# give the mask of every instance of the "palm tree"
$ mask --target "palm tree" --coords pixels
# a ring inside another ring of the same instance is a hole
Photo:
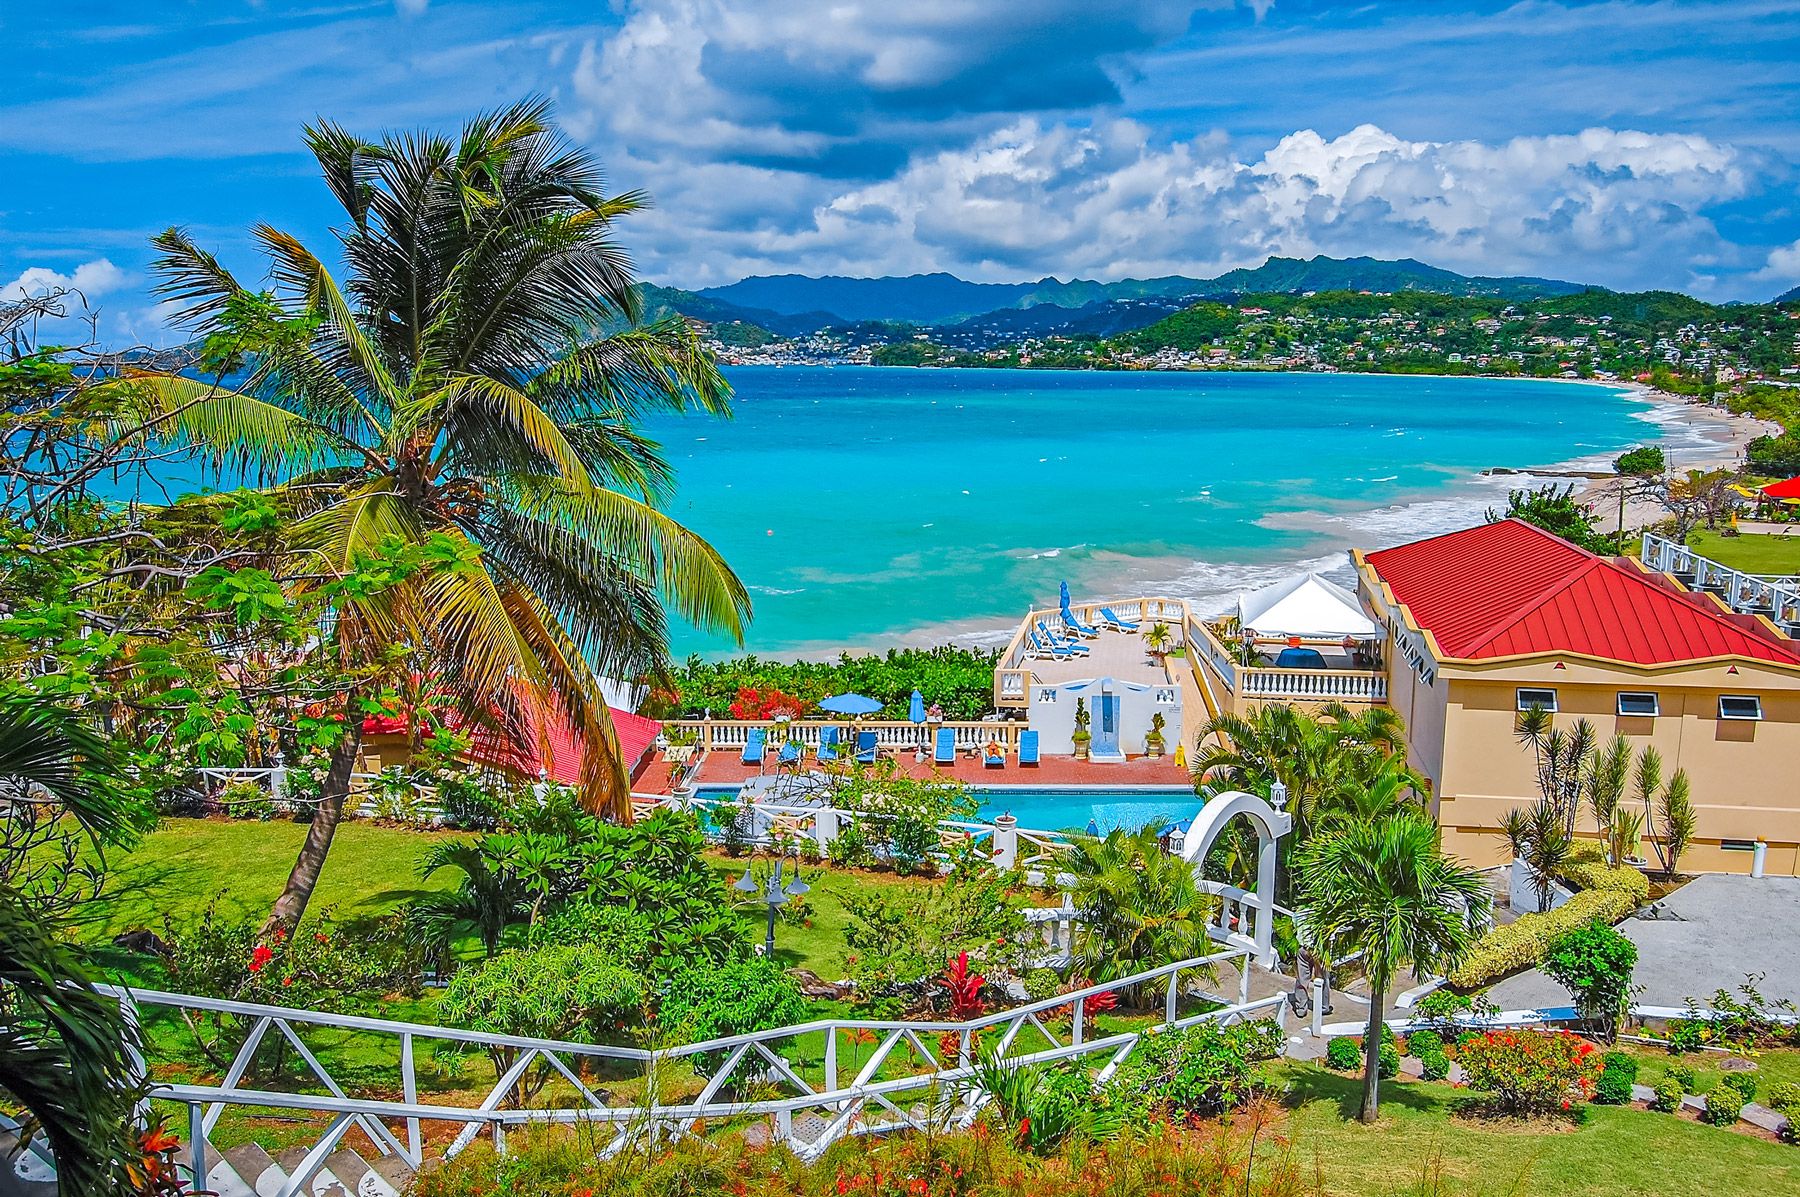
[[[98,992],[77,949],[71,945],[61,921],[31,888],[32,863],[24,858],[43,849],[42,827],[65,828],[97,845],[126,842],[133,830],[130,809],[102,779],[113,767],[105,744],[64,712],[38,698],[11,698],[0,703],[0,821],[4,826],[4,856],[0,858],[0,1018],[0,1095],[25,1108],[51,1147],[62,1193],[82,1195],[136,1191],[125,1169],[138,1158],[134,1110],[140,1090],[132,1061],[138,1037],[116,1001]]]
[[[1370,1012],[1365,1037],[1365,1073],[1361,1120],[1369,1124],[1378,1118],[1378,1055],[1387,994],[1391,980],[1404,968],[1423,974],[1452,968],[1469,948],[1492,903],[1481,875],[1444,857],[1438,845],[1436,828],[1422,816],[1404,814],[1375,822],[1355,822],[1308,845],[1298,861],[1306,903],[1301,912],[1301,940],[1306,944],[1337,960],[1359,951],[1371,989]]]
[[[360,748],[361,702],[386,679],[428,670],[471,719],[492,721],[521,742],[540,736],[546,711],[569,722],[583,739],[582,792],[590,809],[628,820],[630,795],[599,680],[652,673],[667,664],[666,601],[690,622],[740,638],[749,603],[744,587],[709,545],[661,511],[673,473],[636,425],[647,413],[693,409],[724,415],[729,390],[692,329],[680,320],[641,324],[629,258],[613,237],[616,222],[645,205],[639,193],[606,196],[596,162],[554,132],[546,105],[536,101],[474,118],[455,142],[427,133],[364,141],[327,122],[307,129],[306,140],[347,220],[334,249],[349,271],[343,286],[295,236],[264,225],[253,232],[269,262],[273,294],[251,292],[178,229],[158,235],[160,289],[241,386],[154,375],[128,380],[143,403],[190,446],[257,471],[292,516],[297,563],[289,584],[303,590],[392,545],[424,547],[439,564],[377,594],[341,601],[319,651],[342,665],[344,725],[309,834],[269,922],[293,924],[304,911],[341,815]]]
[[[411,904],[408,917],[424,939],[441,952],[449,949],[463,934],[477,935],[488,958],[498,953],[504,932],[530,905],[530,892],[509,869],[497,868],[482,844],[471,840],[452,840],[435,843],[420,861],[419,875],[427,879],[445,867],[460,870],[464,878],[455,890],[430,893]]]
[[[1191,863],[1162,849],[1153,826],[1134,831],[1114,830],[1101,840],[1079,839],[1062,863],[1076,878],[1072,902],[1082,915],[1075,954],[1077,969],[1094,980],[1112,980],[1162,965],[1207,954],[1207,924],[1217,900],[1200,889]],[[1135,992],[1127,996],[1137,1005],[1140,995]]]

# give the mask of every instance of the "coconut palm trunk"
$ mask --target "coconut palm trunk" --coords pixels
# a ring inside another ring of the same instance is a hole
[[[1379,1116],[1379,1056],[1384,1023],[1386,985],[1371,978],[1370,1011],[1364,1039],[1364,1063],[1363,1094],[1358,1120],[1366,1124],[1376,1123]]]
[[[346,703],[348,709],[345,733],[330,754],[328,768],[307,834],[287,880],[263,927],[265,936],[277,927],[294,928],[303,916],[320,877],[350,794],[355,766],[360,756],[362,741],[361,719],[354,711],[355,701]]]

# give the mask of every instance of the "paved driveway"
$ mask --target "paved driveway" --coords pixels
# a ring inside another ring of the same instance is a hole
[[[1634,980],[1643,989],[1636,1000],[1644,1004],[1680,1006],[1690,997],[1706,1000],[1718,989],[1735,990],[1751,972],[1766,974],[1759,987],[1767,999],[1786,998],[1800,1002],[1800,878],[1752,879],[1746,876],[1708,875],[1696,879],[1665,899],[1663,919],[1627,918],[1619,928],[1639,946],[1639,958]],[[1495,985],[1490,996],[1505,1010],[1569,1004],[1568,991],[1535,969]]]

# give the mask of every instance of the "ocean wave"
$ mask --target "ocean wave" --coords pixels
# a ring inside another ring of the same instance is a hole
[[[750,591],[755,593],[773,597],[788,596],[804,592],[805,588],[787,588],[750,584],[746,588]]]

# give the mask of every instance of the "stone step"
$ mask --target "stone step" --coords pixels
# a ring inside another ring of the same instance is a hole
[[[326,1166],[322,1165],[301,1187],[299,1191],[305,1197],[355,1197],[355,1191]],[[290,1177],[298,1171],[311,1147],[301,1146],[284,1150],[275,1159],[285,1173]]]
[[[392,1184],[357,1152],[349,1149],[341,1149],[327,1158],[325,1167],[343,1183],[354,1197],[400,1197],[401,1189]]]
[[[239,1145],[224,1151],[222,1158],[258,1197],[276,1197],[286,1180],[286,1174],[260,1145],[252,1142]]]

